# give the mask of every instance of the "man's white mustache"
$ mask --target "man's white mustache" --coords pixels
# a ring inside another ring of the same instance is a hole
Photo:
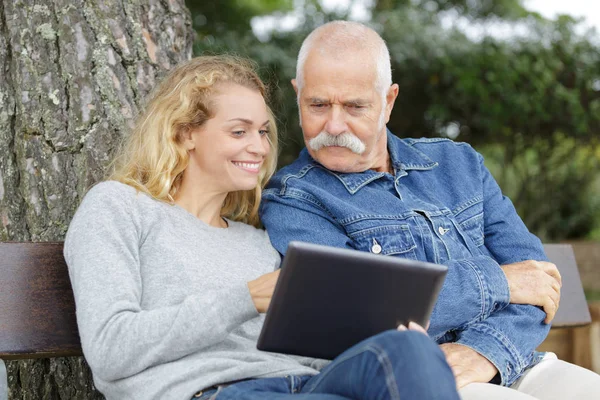
[[[324,147],[334,146],[345,147],[357,154],[362,154],[366,148],[365,144],[356,136],[350,132],[346,132],[338,135],[332,135],[325,131],[323,131],[318,135],[308,141],[308,144],[312,150],[317,151]]]

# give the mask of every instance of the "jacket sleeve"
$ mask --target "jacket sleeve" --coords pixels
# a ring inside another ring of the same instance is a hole
[[[543,323],[546,313],[537,306],[510,304],[505,307],[500,307],[484,320],[471,325],[459,333],[457,343],[471,347],[491,361],[499,371],[502,385],[511,385],[527,366],[534,351],[548,334],[551,325]],[[511,201],[501,193],[500,188],[488,170],[483,164],[483,158],[478,154],[480,172],[483,186],[484,204],[484,225],[485,245],[496,261],[501,265],[532,259],[545,262],[547,259],[540,241],[537,237],[530,233],[518,215]]]
[[[227,289],[189,295],[178,304],[152,309],[145,309],[142,304],[143,281],[140,248],[143,242],[143,237],[136,208],[131,204],[135,195],[126,196],[122,191],[110,190],[104,183],[93,188],[83,201],[70,225],[65,242],[64,253],[68,266],[76,303],[76,312],[83,352],[95,375],[106,381],[113,381],[134,375],[148,368],[184,357],[225,339],[230,331],[242,323],[258,315],[246,286],[241,285]]]
[[[505,275],[494,260],[486,256],[479,256],[468,259],[447,261],[448,272],[432,314],[429,335],[436,339],[444,335],[447,331],[462,328],[481,320],[497,309],[507,307],[509,296]],[[273,245],[281,254],[285,254],[289,241],[297,240],[336,247],[354,249],[353,241],[346,235],[344,228],[331,217],[310,194],[295,191],[282,195],[279,190],[271,189],[265,191],[261,205],[261,219],[269,234]],[[456,288],[472,288],[461,292],[468,293],[470,297],[463,296],[460,301],[456,301]],[[444,318],[437,317],[440,313],[444,313]]]

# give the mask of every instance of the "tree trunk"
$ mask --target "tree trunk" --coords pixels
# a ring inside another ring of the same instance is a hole
[[[191,17],[182,0],[3,0],[0,6],[0,237],[2,241],[54,241],[63,239],[74,212],[87,189],[102,178],[115,148],[131,124],[145,96],[154,86],[158,76],[177,63],[190,58],[194,34],[191,25]],[[7,363],[9,378],[9,399],[98,399],[103,397],[93,388],[90,371],[82,357],[21,361]]]

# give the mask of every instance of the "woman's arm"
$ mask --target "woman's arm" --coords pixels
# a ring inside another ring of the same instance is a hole
[[[138,210],[133,204],[136,194],[130,192],[129,188],[115,183],[104,183],[93,188],[84,199],[71,224],[66,238],[64,251],[75,296],[78,324],[84,354],[94,373],[103,380],[110,381],[132,376],[147,368],[181,358],[224,340],[232,329],[258,315],[246,284],[241,284],[224,289],[191,294],[178,304],[154,309],[143,309],[141,303],[143,290],[140,260],[140,247],[143,235]]]

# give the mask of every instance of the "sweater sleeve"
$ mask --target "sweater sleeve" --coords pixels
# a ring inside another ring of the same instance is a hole
[[[143,291],[139,251],[142,240],[139,211],[135,206],[136,196],[132,189],[124,185],[111,182],[97,185],[86,196],[72,221],[67,234],[64,251],[74,292],[78,325],[84,355],[95,375],[106,381],[113,381],[134,375],[148,368],[181,358],[224,340],[233,329],[248,320],[258,316],[247,287],[243,284],[223,289],[189,295],[181,303],[154,309],[145,309],[140,305]]]

